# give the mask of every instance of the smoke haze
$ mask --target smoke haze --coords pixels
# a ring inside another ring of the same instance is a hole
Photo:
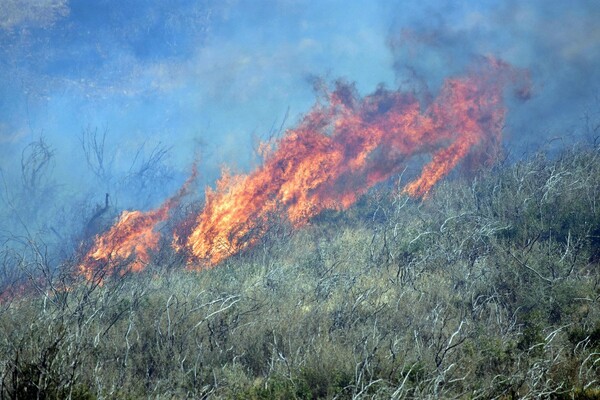
[[[598,120],[600,77],[600,26],[600,5],[593,1],[483,1],[475,3],[444,1],[334,1],[282,0],[170,1],[3,0],[0,7],[0,167],[2,181],[0,211],[2,232],[14,232],[16,228],[42,232],[57,242],[71,231],[77,231],[76,221],[87,221],[109,191],[114,208],[147,209],[158,205],[177,190],[189,174],[193,161],[198,158],[201,185],[214,183],[223,164],[244,171],[257,163],[255,150],[257,142],[297,123],[315,101],[315,85],[341,78],[355,83],[359,94],[371,93],[378,85],[415,91],[424,103],[434,98],[446,77],[459,74],[480,57],[493,56],[528,71],[532,84],[531,92],[520,94],[521,100],[509,104],[503,144],[513,156],[539,148],[559,137],[561,146],[589,134],[589,126]],[[94,138],[101,140],[105,152],[104,165],[89,164],[83,147]],[[22,160],[33,155],[50,155],[49,160],[35,177]],[[78,204],[76,216],[67,205]]]

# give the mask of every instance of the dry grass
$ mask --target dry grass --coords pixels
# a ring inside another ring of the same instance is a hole
[[[573,150],[552,161],[540,156],[517,165],[491,170],[472,181],[447,181],[422,204],[395,194],[393,189],[379,188],[346,213],[328,212],[297,233],[282,225],[275,228],[252,250],[228,260],[216,268],[196,274],[167,266],[177,264],[164,253],[144,273],[108,280],[102,287],[72,281],[68,274],[50,273],[42,259],[18,261],[34,276],[47,272],[34,295],[0,305],[0,398],[238,398],[242,399],[335,398],[598,398],[600,382],[600,153],[599,148]]]

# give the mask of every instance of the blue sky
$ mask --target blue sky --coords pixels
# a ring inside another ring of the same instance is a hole
[[[445,76],[461,73],[479,55],[495,55],[531,72],[535,94],[529,102],[512,104],[506,128],[506,146],[519,150],[537,147],[555,136],[568,140],[585,132],[581,120],[586,114],[594,118],[600,111],[600,26],[597,22],[600,8],[595,1],[501,1],[381,0],[377,1],[245,0],[156,1],[152,0],[3,0],[0,6],[0,166],[5,176],[18,175],[23,147],[42,135],[55,151],[53,179],[68,188],[95,191],[85,167],[79,139],[84,128],[108,129],[107,146],[113,154],[115,173],[127,170],[141,145],[147,153],[159,143],[170,148],[166,162],[177,178],[164,187],[164,196],[180,184],[197,154],[201,154],[200,172],[205,184],[213,181],[223,163],[244,171],[255,161],[252,145],[282,123],[292,126],[315,101],[314,82],[320,79],[330,82],[340,77],[356,83],[360,93],[370,93],[380,82],[391,88],[426,89],[434,94]],[[124,207],[136,206],[133,200],[122,201]]]

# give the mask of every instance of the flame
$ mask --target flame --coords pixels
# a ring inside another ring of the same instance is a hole
[[[256,243],[268,228],[269,215],[281,209],[296,228],[306,223],[308,219],[325,209],[346,209],[372,186],[401,171],[410,157],[419,154],[433,154],[431,161],[424,167],[420,176],[403,189],[412,197],[426,197],[433,186],[469,154],[479,162],[490,162],[497,155],[505,114],[503,92],[507,83],[519,75],[507,63],[490,58],[469,76],[445,80],[437,98],[424,110],[414,94],[379,89],[374,93],[361,99],[352,85],[338,82],[334,91],[327,94],[325,104],[319,103],[307,114],[296,128],[288,130],[276,145],[276,149],[268,153],[263,165],[248,175],[224,175],[217,183],[215,190],[207,190],[205,206],[196,219],[196,224],[188,238],[187,245],[193,257],[202,266],[213,265]]]
[[[151,252],[157,249],[161,235],[156,229],[159,224],[167,220],[171,210],[179,204],[181,200],[188,192],[190,186],[197,176],[197,171],[194,165],[191,175],[176,195],[168,199],[157,209],[145,212],[137,211],[126,211],[122,212],[117,222],[106,232],[95,237],[92,247],[84,258],[84,262],[79,265],[77,272],[88,280],[101,281],[104,275],[112,275],[119,267],[127,267],[118,272],[123,273],[128,271],[139,272],[150,262]]]
[[[524,74],[501,61],[490,57],[466,76],[446,79],[435,99],[423,105],[415,94],[378,88],[372,95],[360,97],[352,84],[337,82],[333,91],[325,91],[324,96],[302,120],[274,143],[262,144],[259,149],[264,159],[262,165],[249,174],[230,174],[226,170],[214,189],[206,189],[204,208],[190,214],[174,228],[172,248],[188,253],[190,268],[207,268],[257,243],[270,227],[272,216],[283,216],[295,227],[300,227],[324,209],[342,210],[349,207],[370,188],[398,173],[418,154],[429,158],[419,176],[403,188],[404,193],[416,198],[426,197],[435,184],[466,158],[469,165],[476,166],[494,161],[498,153],[505,116],[504,92],[508,84],[522,78]],[[129,261],[128,270],[139,271],[150,262],[151,252],[157,249],[161,237],[156,226],[170,217],[170,211],[187,191],[193,176],[175,196],[153,212],[125,211],[109,231],[98,237],[79,268],[79,273],[92,280],[97,271],[114,272],[117,267]],[[520,92],[522,99],[530,95],[529,89]]]

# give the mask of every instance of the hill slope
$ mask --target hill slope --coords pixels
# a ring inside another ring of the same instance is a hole
[[[35,279],[39,293],[0,304],[0,398],[140,398],[144,397],[295,398],[410,397],[527,398],[598,398],[600,391],[600,147],[570,151],[551,161],[542,156],[511,166],[491,170],[474,179],[443,182],[424,202],[416,202],[386,187],[370,193],[345,213],[325,212],[297,232],[284,223],[276,224],[252,250],[235,256],[211,270],[196,272],[181,271],[181,259],[167,250],[155,254],[152,265],[143,272],[105,281],[103,285],[73,281],[68,270],[51,273],[43,261],[22,267],[33,273],[47,272],[43,280]],[[14,268],[6,257],[5,268]]]

